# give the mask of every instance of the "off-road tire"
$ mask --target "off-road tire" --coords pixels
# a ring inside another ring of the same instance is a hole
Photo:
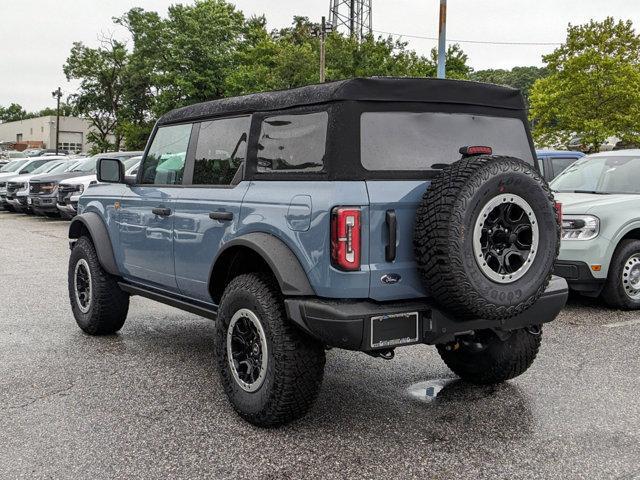
[[[270,275],[259,273],[237,275],[227,286],[221,300],[216,323],[215,346],[215,355],[221,382],[232,406],[243,419],[257,426],[270,427],[285,424],[303,416],[313,404],[316,399],[323,379],[325,356],[323,345],[310,337],[289,322],[286,316],[282,296],[277,283]],[[234,378],[227,356],[227,332],[232,317],[239,309],[249,309],[256,314],[264,331],[268,350],[266,375],[258,390],[251,392],[245,391]]]
[[[69,298],[74,316],[79,327],[86,333],[90,335],[107,335],[115,333],[122,328],[127,316],[129,305],[129,294],[120,289],[117,282],[117,278],[105,271],[100,264],[94,245],[90,238],[82,235],[76,242],[71,252],[68,273],[68,280]],[[76,298],[74,279],[76,266],[80,260],[84,260],[88,265],[90,271],[91,293],[91,301],[87,312],[82,311]]]
[[[628,259],[635,254],[640,254],[640,240],[628,239],[620,242],[615,251],[611,262],[607,278],[601,295],[604,301],[610,306],[616,308],[629,310],[640,309],[640,299],[634,299],[628,296],[625,292],[625,287],[623,283],[623,274]]]
[[[476,317],[491,319],[504,319],[517,315],[533,305],[545,290],[551,278],[554,264],[560,248],[560,226],[557,220],[553,196],[546,182],[530,165],[516,158],[499,156],[477,156],[463,159],[445,167],[427,189],[417,210],[414,237],[415,253],[420,275],[428,293],[442,308],[461,320]],[[476,260],[473,248],[473,230],[482,210],[491,199],[502,195],[515,194],[526,200],[534,211],[539,229],[539,244],[531,265],[524,275],[511,283],[496,283],[484,275]]]
[[[542,333],[541,325],[536,332],[532,333],[526,329],[513,330],[507,339],[502,340],[491,330],[480,331],[467,341],[471,343],[477,340],[485,346],[484,350],[478,351],[468,346],[461,340],[448,344],[437,345],[437,349],[444,363],[457,375],[466,382],[479,385],[497,384],[516,377],[523,373],[531,366],[537,355],[541,343]]]

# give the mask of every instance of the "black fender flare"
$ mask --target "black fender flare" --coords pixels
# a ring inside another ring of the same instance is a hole
[[[120,276],[115,259],[113,248],[106,225],[100,215],[94,212],[88,212],[74,217],[69,228],[69,239],[73,240],[80,238],[85,230],[89,233],[97,253],[98,259],[102,267],[109,273],[116,276]]]
[[[210,280],[215,277],[216,268],[220,259],[224,257],[225,252],[235,247],[244,247],[252,250],[263,258],[275,276],[284,296],[315,296],[315,293],[299,260],[289,247],[281,240],[275,236],[266,233],[256,232],[240,236],[228,242],[220,249],[211,269]]]

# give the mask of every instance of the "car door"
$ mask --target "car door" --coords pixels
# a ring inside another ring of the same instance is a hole
[[[182,186],[189,143],[192,127],[191,123],[158,127],[146,156],[142,161],[136,184],[127,189],[122,197],[117,215],[120,242],[119,243],[118,260],[128,279],[172,291],[177,291],[173,253],[174,199]]]
[[[212,302],[208,288],[211,267],[220,247],[236,232],[243,198],[250,183],[242,180],[243,166],[246,155],[247,141],[250,123],[250,115],[201,122],[194,124],[192,143],[194,147],[194,155],[187,163],[186,184],[179,192],[174,204],[174,236],[175,270],[178,288],[182,294],[204,302]]]

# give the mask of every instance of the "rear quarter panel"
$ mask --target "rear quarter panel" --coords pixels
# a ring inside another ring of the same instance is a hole
[[[310,283],[318,296],[329,298],[367,298],[369,294],[369,266],[368,249],[364,247],[361,258],[362,270],[355,272],[344,272],[331,267],[330,256],[330,212],[334,206],[362,206],[361,231],[363,247],[369,244],[369,203],[365,181],[252,181],[243,202],[237,233],[238,236],[254,232],[262,232],[272,234],[284,242],[297,257],[308,277]]]

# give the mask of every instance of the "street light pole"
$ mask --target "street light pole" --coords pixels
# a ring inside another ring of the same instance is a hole
[[[439,78],[446,78],[446,69],[445,71],[446,63],[446,20],[447,0],[440,0],[439,21],[438,55],[437,76]]]
[[[59,135],[60,113],[60,101],[62,94],[61,88],[59,87],[54,91],[52,92],[52,96],[57,99],[56,123],[56,131],[55,150],[55,154],[58,155],[59,151]]]

